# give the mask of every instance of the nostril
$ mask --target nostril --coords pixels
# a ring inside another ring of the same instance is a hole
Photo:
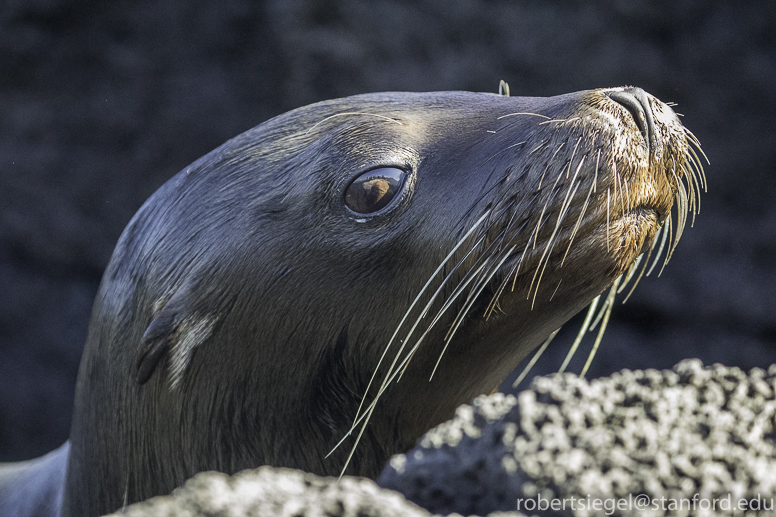
[[[645,91],[639,88],[626,88],[622,90],[605,92],[607,96],[627,109],[631,114],[636,124],[649,147],[652,153],[655,147],[655,138],[654,117],[650,106],[649,99]]]

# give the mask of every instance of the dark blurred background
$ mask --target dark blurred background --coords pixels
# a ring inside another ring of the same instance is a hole
[[[419,2],[378,0],[176,1],[5,0],[0,7],[0,460],[17,460],[42,454],[61,444],[68,435],[74,385],[92,302],[101,275],[120,232],[144,200],[173,174],[227,139],[281,112],[323,99],[384,90],[453,90],[496,91],[500,78],[509,82],[513,95],[547,96],[596,87],[638,85],[665,101],[673,101],[712,162],[706,169],[709,187],[694,228],[688,230],[662,277],[644,279],[629,303],[618,307],[589,377],[605,375],[622,368],[667,368],[686,356],[748,368],[776,363],[776,2],[688,0],[586,2],[567,0],[424,0]],[[563,335],[536,372],[557,369],[572,337]],[[570,368],[578,373],[591,341]]]

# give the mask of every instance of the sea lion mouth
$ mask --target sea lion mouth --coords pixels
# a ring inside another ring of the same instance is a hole
[[[560,229],[555,237],[557,244],[550,253],[543,248],[529,248],[522,253],[518,251],[511,253],[500,269],[500,273],[497,277],[503,279],[508,272],[513,279],[513,290],[517,286],[525,284],[525,278],[537,275],[537,267],[544,263],[562,268],[573,250],[574,240],[582,247],[602,246],[605,242],[606,252],[601,256],[608,256],[614,263],[611,269],[622,275],[641,253],[646,253],[661,229],[666,217],[661,215],[657,208],[649,206],[639,206],[617,215],[613,220],[602,220],[593,217],[576,227],[567,227]]]
[[[553,141],[554,136],[540,135],[530,152],[549,154],[562,164],[554,172],[545,170],[533,196],[544,199],[540,212],[521,219],[509,206],[513,202],[509,195],[502,195],[502,201],[489,204],[492,215],[484,229],[480,256],[501,255],[499,270],[494,279],[501,282],[490,305],[491,310],[507,290],[507,280],[511,277],[511,291],[523,289],[529,298],[535,298],[548,268],[559,270],[569,262],[575,263],[572,269],[605,286],[619,276],[628,273],[642,253],[650,254],[662,233],[663,240],[658,255],[662,254],[669,232],[676,230],[665,258],[666,263],[681,236],[690,213],[694,216],[700,206],[700,191],[705,189],[705,180],[696,149],[702,154],[696,138],[681,125],[670,108],[636,87],[593,91],[577,109],[564,117],[545,121],[569,126],[571,130],[565,140]],[[573,124],[580,119],[594,129],[584,132]],[[594,268],[585,267],[585,262],[596,264]],[[563,147],[568,150],[563,158]],[[675,208],[675,219],[670,215]]]

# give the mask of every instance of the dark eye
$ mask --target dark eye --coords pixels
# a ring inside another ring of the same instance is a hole
[[[348,186],[345,196],[345,203],[350,210],[360,214],[371,214],[384,208],[392,201],[401,190],[407,173],[399,168],[380,168],[368,171],[358,177]]]

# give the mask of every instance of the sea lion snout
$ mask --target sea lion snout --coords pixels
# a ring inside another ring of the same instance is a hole
[[[606,91],[606,94],[609,98],[625,107],[630,113],[645,140],[648,144],[650,149],[650,153],[654,153],[656,144],[655,137],[655,121],[648,94],[643,89],[635,87],[628,87],[621,90]]]

